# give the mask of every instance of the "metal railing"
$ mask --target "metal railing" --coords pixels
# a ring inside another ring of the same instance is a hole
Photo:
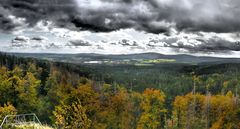
[[[34,129],[43,129],[43,127],[41,123],[36,115],[37,114],[32,113],[30,114],[25,114],[13,115],[9,115],[5,116],[5,117],[2,122],[0,126],[0,129],[11,128],[21,126],[29,126],[33,128]]]

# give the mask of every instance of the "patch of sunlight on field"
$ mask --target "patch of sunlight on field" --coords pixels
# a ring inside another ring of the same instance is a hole
[[[143,60],[143,63],[160,63],[171,62],[175,62],[177,60],[173,59],[155,59],[151,60]]]

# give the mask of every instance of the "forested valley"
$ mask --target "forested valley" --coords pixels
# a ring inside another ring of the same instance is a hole
[[[35,113],[40,119],[44,123],[59,129],[240,129],[240,105],[239,101],[240,83],[240,64],[197,65],[181,65],[175,64],[167,65],[171,70],[167,72],[163,71],[158,74],[152,70],[147,75],[139,76],[133,81],[128,79],[132,77],[124,77],[112,71],[110,67],[98,71],[88,66],[81,66],[74,64],[52,62],[48,61],[29,58],[23,58],[7,55],[1,52],[0,57],[0,123],[6,115],[14,114]],[[119,70],[130,69],[130,66],[127,66]],[[137,69],[150,69],[141,67]],[[129,73],[128,76],[134,76]],[[177,70],[172,69],[177,68]]]

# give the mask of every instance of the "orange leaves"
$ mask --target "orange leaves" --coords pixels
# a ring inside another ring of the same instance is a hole
[[[228,92],[226,96],[222,95],[211,95],[191,94],[191,93],[184,96],[177,96],[174,101],[173,104],[174,109],[173,114],[178,120],[178,122],[184,127],[187,125],[194,127],[196,126],[193,124],[202,124],[202,127],[203,127],[209,123],[211,128],[212,126],[212,129],[220,129],[224,126],[230,126],[232,122],[226,122],[226,119],[230,119],[229,114],[233,113],[237,110],[236,105],[235,98],[232,92]],[[195,121],[190,122],[191,119]],[[202,121],[202,123],[197,122]],[[225,125],[226,123],[230,125]]]

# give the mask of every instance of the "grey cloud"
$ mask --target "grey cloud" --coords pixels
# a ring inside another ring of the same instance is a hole
[[[44,46],[37,44],[32,46],[30,47],[32,48],[42,48]]]
[[[165,33],[169,32],[169,28],[175,27],[179,30],[190,31],[224,32],[238,32],[240,29],[240,7],[240,1],[236,0],[225,1],[213,0],[203,0],[199,1],[195,0],[125,0],[93,0],[89,1],[85,0],[15,0],[0,0],[1,3],[0,8],[4,9],[5,13],[0,13],[0,24],[2,31],[12,31],[16,26],[6,16],[6,14],[11,14],[18,17],[26,18],[26,22],[31,26],[35,25],[40,20],[49,20],[54,22],[57,26],[77,30],[88,30],[98,32],[107,32],[127,28],[133,28],[137,30],[153,33]]]
[[[179,40],[177,37],[167,37],[169,38],[155,39],[151,39],[150,38],[149,43],[154,44],[156,44],[160,42],[166,43],[170,44],[175,43]]]
[[[12,41],[13,42],[28,42],[29,40],[29,38],[25,36],[19,36],[15,37]]]
[[[19,36],[15,37],[13,40],[12,38],[11,46],[14,47],[24,47],[28,45],[29,38],[25,36]]]
[[[65,22],[64,19],[66,20],[70,16],[75,13],[74,10],[74,5],[73,0],[0,0],[0,10],[0,14],[8,15],[12,15],[18,17],[25,18],[26,20],[25,22],[31,27],[41,20],[47,20],[55,22],[57,25],[61,26],[61,24],[59,23]],[[4,29],[0,28],[5,32],[13,30],[16,26],[10,26],[9,24],[9,27]],[[1,10],[5,10],[4,14]],[[0,26],[4,25],[2,22]]]
[[[80,40],[72,40],[68,41],[71,42],[66,45],[70,46],[92,46],[88,41]]]
[[[104,47],[100,46],[101,45],[96,45],[97,49],[104,50]]]
[[[48,48],[46,49],[56,49],[60,48],[60,46],[54,43],[50,43],[44,47]]]
[[[12,20],[1,14],[0,15],[0,28],[4,31],[11,31],[18,25],[15,25],[12,21]]]
[[[218,38],[220,37],[216,37],[211,39],[201,42],[203,43],[199,45],[197,45],[195,49],[203,51],[217,51],[215,52],[222,51],[240,51],[240,44],[237,42],[232,42],[224,39]]]
[[[220,38],[220,37],[215,36],[208,39],[201,38],[199,39],[195,39],[195,42],[201,42],[199,43],[194,43],[190,45],[187,43],[180,41],[180,40],[175,43],[169,42],[165,42],[165,47],[170,47],[178,49],[183,49],[188,50],[188,51],[193,53],[200,52],[209,52],[222,53],[234,51],[240,51],[240,43],[238,42],[232,42],[225,39]]]
[[[36,41],[41,41],[39,42],[46,40],[47,40],[47,38],[42,36],[35,36],[37,37],[32,37],[31,40]]]
[[[17,23],[15,17],[10,15],[10,12],[6,9],[4,9],[0,4],[0,31],[3,31],[9,33],[12,31],[13,31],[18,27],[23,25],[25,23],[18,22]]]
[[[234,32],[239,31],[240,27],[239,22],[240,9],[237,8],[240,3],[236,0],[232,0],[232,2],[227,1],[211,0],[204,0],[200,1],[192,0],[151,0],[147,1],[143,0],[133,0],[129,2],[109,1],[100,0],[101,5],[98,7],[93,6],[88,8],[84,7],[76,7],[83,12],[78,14],[79,19],[74,19],[76,20],[75,25],[84,26],[93,30],[106,31],[110,31],[122,28],[135,28],[135,29],[153,33],[159,33],[168,32],[170,27],[175,27],[180,30],[193,31],[202,31],[225,32]],[[106,21],[107,18],[109,21],[107,24]]]
[[[60,48],[61,46],[54,43],[50,43],[46,42],[45,44],[39,44],[39,42],[40,42],[47,39],[46,37],[40,36],[32,37],[32,38],[25,36],[17,36],[13,39],[12,39],[11,43],[11,47],[16,48],[39,48],[54,49]],[[31,41],[38,41],[36,42],[29,42]]]
[[[123,46],[138,46],[137,42],[136,41],[132,41],[127,39],[123,39],[119,41],[118,40],[118,44],[122,45]]]
[[[20,47],[24,47],[26,45],[22,43],[12,43],[11,46],[16,48]]]

